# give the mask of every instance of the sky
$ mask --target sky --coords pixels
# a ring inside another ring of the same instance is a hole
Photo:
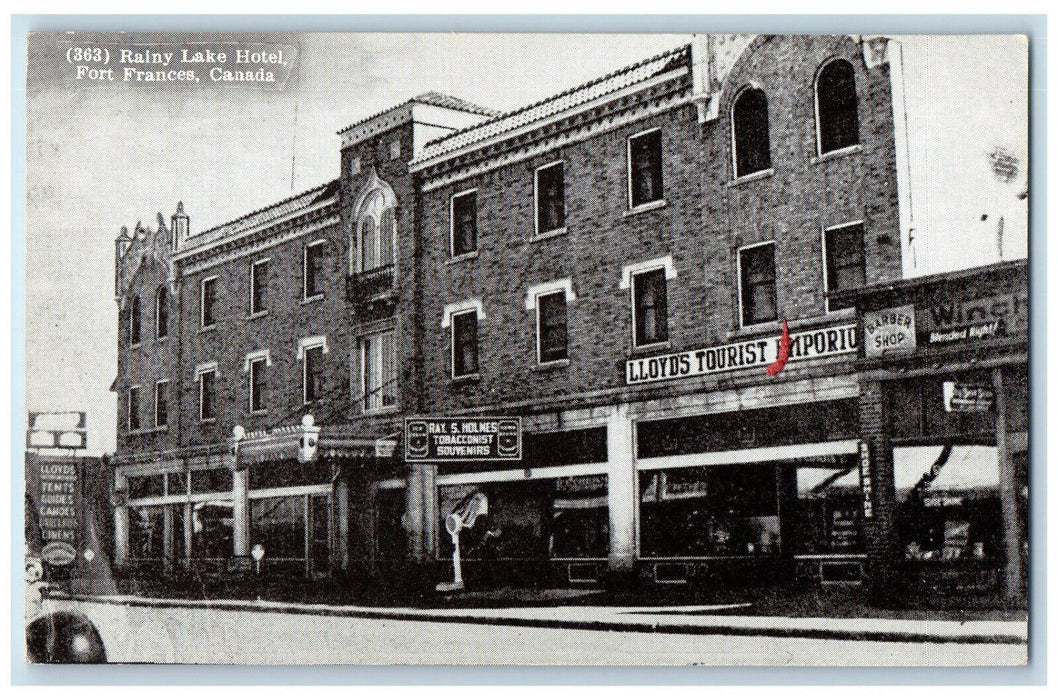
[[[292,76],[281,92],[228,87],[156,90],[113,83],[86,89],[63,77],[62,52],[34,50],[51,42],[30,40],[27,87],[26,206],[26,409],[31,410],[88,410],[89,455],[114,451],[116,400],[109,388],[116,373],[117,306],[114,300],[114,239],[123,225],[132,229],[139,220],[154,229],[158,212],[167,220],[181,200],[195,232],[211,227],[337,177],[339,169],[339,129],[421,93],[435,89],[500,111],[519,107],[689,41],[691,35],[434,34],[327,34],[271,36],[267,39],[297,45],[298,57]],[[1004,260],[1027,255],[1027,202],[1015,197],[1026,185],[1028,109],[1027,40],[1008,36],[898,37],[903,49],[915,235],[914,255],[905,252],[905,276],[916,276],[998,261],[995,229],[1000,216],[1004,221]],[[995,181],[988,156],[998,145],[1018,158],[1021,172],[1009,185]]]

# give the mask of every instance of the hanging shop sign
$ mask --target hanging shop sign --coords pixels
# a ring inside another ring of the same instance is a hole
[[[909,353],[916,351],[915,310],[913,304],[891,308],[865,313],[863,319],[864,348],[866,357],[880,357],[886,355]]]
[[[521,417],[501,417],[497,418],[409,418],[405,420],[405,461],[447,462],[470,461],[510,461],[521,460]]]
[[[630,385],[679,379],[716,373],[766,366],[776,361],[779,352],[780,336],[757,339],[707,348],[626,361],[626,383]],[[789,362],[818,358],[855,352],[858,346],[855,325],[844,325],[798,332],[790,334],[790,347]]]
[[[991,387],[979,385],[963,384],[952,382],[943,382],[943,391],[944,404],[946,412],[988,412],[994,404],[995,394]]]
[[[940,344],[963,341],[980,340],[1028,332],[1028,292],[1018,292],[991,296],[975,299],[934,304],[929,306],[924,321],[924,331],[920,340],[932,344]]]
[[[41,556],[49,565],[64,566],[71,564],[76,556],[80,540],[79,468],[76,462],[39,459],[31,460],[27,479],[39,525],[42,545]]]

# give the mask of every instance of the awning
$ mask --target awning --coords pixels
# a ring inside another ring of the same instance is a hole
[[[832,491],[860,488],[859,474],[856,469],[847,469],[843,470],[810,467],[796,469],[798,490],[798,496],[803,497],[811,495],[821,495]]]
[[[995,492],[999,486],[998,452],[994,446],[958,445],[953,447],[948,459],[940,469],[936,477],[925,489],[925,493],[972,494]],[[898,500],[905,500],[917,483],[927,474],[940,455],[943,447],[939,445],[914,447],[898,447],[893,450],[894,480]]]
[[[604,508],[608,506],[608,498],[606,495],[580,498],[558,498],[554,499],[553,506],[554,510],[585,509]]]

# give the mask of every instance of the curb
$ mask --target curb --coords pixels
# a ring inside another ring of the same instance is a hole
[[[475,624],[514,627],[700,635],[757,636],[875,642],[983,644],[1027,644],[1026,636],[1006,633],[971,633],[963,634],[786,627],[781,626],[755,627],[713,623],[697,625],[668,622],[594,621],[482,616],[471,613],[442,615],[425,611],[421,612],[328,608],[317,608],[295,603],[273,603],[263,606],[251,601],[198,601],[171,599],[114,599],[81,594],[56,594],[48,597],[52,599],[149,608],[193,608],[235,611],[312,615],[360,619]]]

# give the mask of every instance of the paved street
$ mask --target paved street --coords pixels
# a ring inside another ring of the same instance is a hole
[[[331,615],[196,608],[147,607],[72,601],[48,601],[51,609],[81,609],[99,627],[112,662],[276,664],[497,664],[740,665],[842,665],[846,666],[907,665],[1010,665],[1026,663],[1027,647],[1021,644],[856,641],[789,636],[762,636],[577,629],[420,620],[374,619]],[[592,620],[597,610],[566,608],[565,617]],[[654,612],[628,613],[641,622]]]

